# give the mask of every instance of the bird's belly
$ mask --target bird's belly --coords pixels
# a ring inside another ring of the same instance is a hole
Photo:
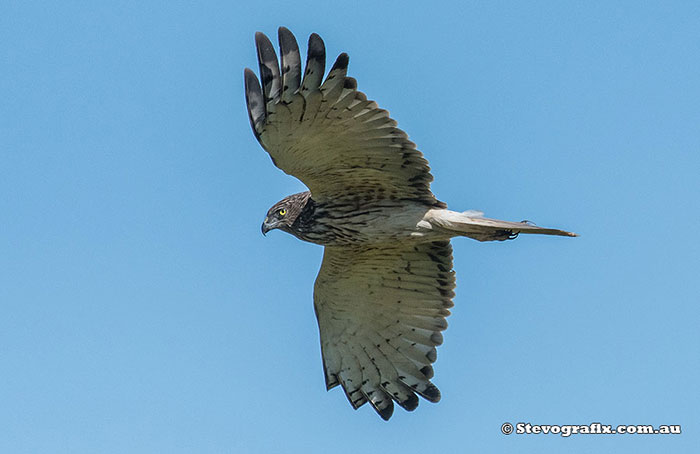
[[[364,205],[356,209],[349,209],[344,205],[336,206],[324,206],[314,217],[314,222],[309,224],[305,229],[295,232],[300,239],[327,246],[336,245],[367,244],[414,240],[419,241],[442,239],[445,235],[432,229],[432,225],[424,219],[431,208],[413,202],[397,206],[385,203]]]

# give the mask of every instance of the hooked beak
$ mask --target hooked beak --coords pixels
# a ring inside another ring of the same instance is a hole
[[[268,231],[269,232],[273,228],[268,225],[268,218],[265,218],[265,219],[261,227],[261,230],[264,237]]]

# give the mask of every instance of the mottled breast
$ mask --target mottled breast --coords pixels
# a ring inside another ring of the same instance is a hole
[[[302,240],[322,245],[349,245],[363,243],[374,243],[391,242],[437,236],[437,233],[432,231],[430,224],[423,221],[425,215],[432,207],[418,202],[405,200],[365,200],[359,198],[320,203],[310,199],[293,224],[290,233]]]

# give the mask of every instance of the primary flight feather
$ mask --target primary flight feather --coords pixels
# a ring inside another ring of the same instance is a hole
[[[325,246],[322,265],[314,287],[314,305],[320,331],[322,359],[328,390],[340,384],[354,409],[368,402],[385,421],[391,418],[395,403],[410,411],[418,407],[418,396],[437,403],[441,393],[431,381],[437,346],[442,343],[455,286],[450,237],[463,236],[485,241],[513,239],[520,233],[577,236],[567,231],[542,228],[526,222],[510,222],[484,218],[479,212],[453,212],[429,190],[432,177],[427,161],[387,112],[357,89],[357,81],[347,76],[348,55],[340,54],[325,78],[325,45],[316,33],[309,37],[306,66],[303,71],[297,42],[290,30],[279,28],[280,60],[267,36],[258,32],[255,37],[262,85],[252,70],[244,69],[246,102],[253,132],[276,166],[301,180],[311,190],[284,198],[268,211],[261,229],[264,234],[273,229],[284,230],[300,239]]]

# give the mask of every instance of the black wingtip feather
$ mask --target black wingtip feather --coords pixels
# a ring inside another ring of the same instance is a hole
[[[309,38],[307,60],[315,60],[321,62],[321,66],[325,68],[326,55],[325,44],[321,37],[317,33],[312,33]]]
[[[357,80],[351,77],[346,77],[344,81],[344,85],[343,87],[347,89],[356,90],[357,88]]]
[[[265,102],[278,97],[280,92],[280,68],[274,48],[268,37],[263,32],[256,32],[255,37],[262,87],[265,98]]]
[[[376,407],[374,407],[377,412],[381,418],[385,421],[389,420],[393,414],[394,409],[393,402],[389,401],[389,405],[388,405],[382,409],[380,409]]]
[[[420,369],[420,372],[428,379],[430,379],[434,377],[434,371],[432,367],[433,366],[427,365]]]
[[[245,94],[250,123],[256,138],[259,138],[260,134],[258,126],[264,123],[266,115],[265,104],[260,84],[256,75],[251,69],[245,67],[244,74]]]
[[[349,62],[349,57],[347,53],[341,53],[337,58],[331,69],[331,72],[335,70],[346,70],[348,66]]]
[[[406,411],[413,411],[417,408],[419,404],[419,400],[417,396],[415,394],[411,393],[409,397],[405,400],[404,401],[399,403]]]
[[[299,49],[298,44],[294,35],[288,29],[284,27],[280,27],[278,31],[278,39],[280,46],[282,56],[290,51],[294,51],[298,54]]]
[[[298,90],[301,82],[301,76],[302,70],[301,65],[301,61],[298,44],[293,34],[285,27],[279,27],[278,32],[278,37],[280,48],[280,52],[283,100],[290,100],[292,94]]]
[[[427,387],[421,394],[425,398],[431,402],[435,403],[439,402],[441,398],[441,394],[438,388],[431,383]]]
[[[309,38],[309,52],[320,52],[325,58],[325,44],[322,38],[316,33],[312,33]]]
[[[302,92],[309,91],[313,91],[319,88],[321,84],[325,70],[325,62],[326,58],[325,45],[319,35],[314,33],[309,37],[308,46],[306,68],[304,72],[304,76],[302,82]]]

